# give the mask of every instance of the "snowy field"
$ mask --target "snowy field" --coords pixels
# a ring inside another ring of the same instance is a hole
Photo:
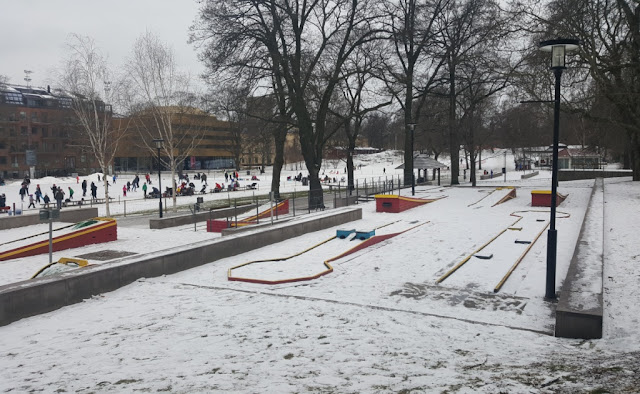
[[[361,204],[364,219],[339,227],[366,230],[379,227],[379,234],[412,229],[390,239],[331,263],[335,271],[316,280],[271,286],[227,281],[227,269],[249,261],[272,259],[297,253],[335,235],[336,228],[315,232],[173,275],[147,279],[54,312],[22,320],[0,328],[0,389],[4,392],[233,392],[266,393],[313,392],[337,393],[436,392],[475,393],[638,392],[640,344],[638,289],[640,249],[636,235],[640,229],[640,186],[626,178],[605,180],[605,319],[603,340],[568,340],[553,337],[553,306],[544,301],[547,209],[530,207],[530,190],[550,188],[550,173],[520,181],[520,173],[508,172],[506,184],[502,178],[478,182],[478,187],[416,187],[416,197],[443,199],[397,214],[375,213],[375,203]],[[138,224],[127,227],[123,219],[118,241],[54,254],[54,260],[106,249],[140,253],[157,253],[168,248],[188,248],[190,243],[212,239],[213,235],[187,228],[152,230]],[[558,208],[558,289],[565,275],[589,200],[593,180],[562,182],[558,191],[569,196]],[[319,248],[286,264],[274,262],[251,268],[250,276],[293,277],[307,274],[323,261],[340,253],[348,240],[333,240],[339,247]],[[0,262],[0,284],[22,280],[44,264],[36,257]],[[391,156],[364,163],[361,171],[367,176],[389,175]],[[514,241],[531,240],[543,232],[497,294],[493,288],[528,246]],[[495,237],[481,253],[494,255],[490,260],[474,257],[440,284],[435,282],[454,266]],[[517,198],[492,207],[509,189],[495,190],[504,185],[517,186]],[[35,232],[36,227],[1,231],[2,238]],[[503,156],[482,165],[501,167]]]

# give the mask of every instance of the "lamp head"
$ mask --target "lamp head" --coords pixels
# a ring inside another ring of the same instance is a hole
[[[565,59],[566,53],[579,49],[579,40],[573,39],[556,38],[556,39],[541,41],[539,45],[541,51],[551,52],[552,56],[551,61],[551,69],[565,69]]]
[[[164,139],[154,139],[153,141],[157,149],[161,149],[163,146]]]

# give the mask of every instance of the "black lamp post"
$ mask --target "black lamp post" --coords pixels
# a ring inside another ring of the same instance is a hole
[[[163,217],[162,201],[162,197],[161,176],[161,171],[160,150],[162,149],[164,140],[162,139],[154,139],[153,141],[157,149],[158,157],[157,156],[158,164],[158,174],[159,180],[158,178],[159,194],[159,218]]]
[[[557,199],[558,167],[559,122],[560,112],[560,85],[562,72],[565,68],[565,53],[579,48],[579,41],[575,39],[564,39],[558,38],[540,42],[540,48],[542,51],[551,52],[551,70],[553,70],[555,77],[554,118],[553,145],[552,168],[551,204],[550,223],[550,228],[548,232],[546,284],[545,299],[550,300],[556,300],[555,286],[556,272],[557,242],[557,232],[555,227]]]
[[[412,196],[415,196],[415,185],[414,164],[414,131],[417,124],[415,123],[408,123],[407,125],[409,128],[411,132],[411,160],[412,182]]]

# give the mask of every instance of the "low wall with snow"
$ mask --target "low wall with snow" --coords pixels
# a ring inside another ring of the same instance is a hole
[[[95,295],[115,290],[139,279],[167,275],[206,264],[221,259],[243,253],[305,234],[341,225],[362,218],[362,209],[358,207],[348,207],[325,212],[289,222],[250,232],[198,243],[188,248],[172,249],[156,252],[152,255],[131,256],[114,262],[91,266],[49,277],[0,286],[0,325],[5,325],[23,318],[52,311],[67,305],[76,303]]]
[[[604,183],[602,178],[598,178],[595,182],[576,246],[567,275],[563,283],[556,311],[556,322],[555,333],[556,337],[591,339],[602,338],[603,309],[604,221]]]
[[[582,170],[576,169],[570,170],[558,170],[558,177],[559,181],[566,181],[586,179],[604,178],[621,177],[625,177],[633,175],[631,170],[594,170],[586,169]]]
[[[7,216],[7,214],[3,214],[0,217],[0,230],[22,227],[41,223],[40,221],[38,212],[34,210],[34,213],[11,216]],[[99,216],[98,215],[98,208],[62,208],[60,211],[60,217],[57,221],[71,223],[75,223]]]
[[[256,208],[256,204],[249,204],[236,207],[232,207],[212,210],[210,211],[202,211],[195,214],[185,214],[161,218],[149,219],[149,225],[150,229],[160,229],[173,227],[201,222],[210,219],[215,219],[231,217],[235,215],[244,213]]]

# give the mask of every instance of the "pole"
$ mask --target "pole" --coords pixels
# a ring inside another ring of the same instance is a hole
[[[507,161],[506,163],[507,152],[505,148],[504,155],[504,181],[506,184],[506,175],[507,169],[506,165]]]
[[[159,181],[158,179],[159,189],[159,218],[163,217],[162,201],[162,197],[161,176],[161,168],[160,153],[160,149],[159,147],[157,148],[158,152],[158,173]]]
[[[414,169],[415,171],[414,164],[414,132],[415,126],[414,124],[411,128],[411,155],[412,181],[412,196],[415,196],[415,180]]]
[[[53,223],[52,214],[52,209],[48,209],[49,219],[49,264],[53,263],[52,262],[52,236],[52,221]]]
[[[552,168],[551,202],[550,225],[548,232],[547,255],[547,262],[546,285],[545,300],[556,300],[555,287],[557,250],[557,232],[555,227],[556,219],[557,191],[558,167],[559,124],[560,116],[560,85],[562,72],[562,68],[554,68],[555,80],[554,118],[553,145]]]

